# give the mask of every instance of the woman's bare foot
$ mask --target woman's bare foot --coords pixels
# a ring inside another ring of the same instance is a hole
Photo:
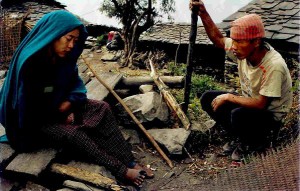
[[[145,176],[140,173],[142,171],[138,169],[132,169],[128,168],[126,175],[125,173],[125,178],[130,181],[137,186],[139,186],[143,183]]]
[[[137,170],[141,170],[147,173],[145,173],[145,178],[153,178],[154,176],[154,175],[153,171],[149,168],[145,167],[147,166],[141,165],[137,163],[137,164],[132,168]]]

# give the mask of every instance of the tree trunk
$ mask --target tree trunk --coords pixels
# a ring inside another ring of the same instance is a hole
[[[123,67],[130,66],[128,67],[132,66],[133,57],[132,57],[136,49],[136,45],[138,41],[141,34],[152,26],[154,22],[152,16],[153,12],[152,7],[152,0],[148,0],[148,6],[147,10],[146,10],[129,26],[124,25],[124,36],[126,40],[125,43],[125,47],[124,52],[125,62],[123,63]],[[139,24],[141,24],[142,19],[145,18],[146,16],[146,21],[143,25],[139,26]]]

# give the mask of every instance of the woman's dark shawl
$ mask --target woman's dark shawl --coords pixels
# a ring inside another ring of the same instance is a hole
[[[64,69],[73,71],[77,73],[77,80],[72,90],[70,91],[67,99],[73,102],[86,100],[86,90],[84,85],[78,74],[78,70],[76,62],[83,50],[85,39],[86,41],[87,33],[85,27],[73,14],[63,10],[59,10],[47,14],[41,18],[41,19],[19,45],[16,50],[12,58],[6,78],[0,93],[0,122],[5,128],[9,139],[10,137],[8,132],[10,129],[17,128],[22,129],[31,127],[25,127],[24,122],[24,113],[28,106],[25,106],[24,91],[22,84],[22,73],[25,69],[29,59],[49,45],[55,40],[61,37],[76,28],[80,30],[79,40],[66,60],[64,64]],[[69,79],[65,79],[61,76],[62,84],[67,84]],[[43,64],[42,60],[39,64]]]

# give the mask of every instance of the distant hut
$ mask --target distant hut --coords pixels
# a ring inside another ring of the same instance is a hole
[[[23,36],[29,32],[40,18],[45,14],[55,10],[64,9],[65,6],[60,3],[53,0],[39,0],[41,1],[35,0],[2,0],[0,8],[0,54],[0,69],[7,69],[9,63],[12,55],[16,48],[20,42]]]

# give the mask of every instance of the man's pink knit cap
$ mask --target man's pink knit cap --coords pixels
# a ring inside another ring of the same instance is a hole
[[[252,39],[265,37],[265,33],[264,26],[262,20],[260,16],[256,14],[250,14],[237,19],[231,23],[230,37],[235,40]]]

